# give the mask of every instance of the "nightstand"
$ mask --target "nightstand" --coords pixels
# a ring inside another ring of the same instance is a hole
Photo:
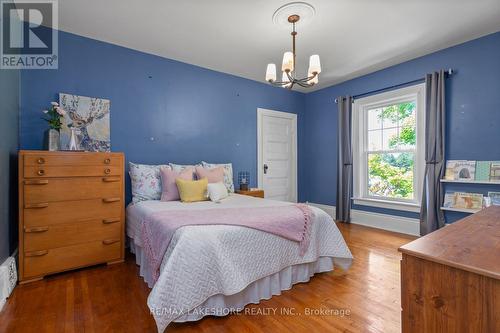
[[[241,190],[236,190],[236,193],[239,194],[244,195],[261,198],[264,198],[264,190],[257,189],[255,190],[245,190],[247,191]]]

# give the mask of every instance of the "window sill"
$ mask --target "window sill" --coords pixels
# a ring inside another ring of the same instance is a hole
[[[415,212],[420,213],[420,205],[412,203],[398,202],[387,200],[376,199],[368,198],[352,198],[354,204],[359,205],[375,207],[404,211]]]

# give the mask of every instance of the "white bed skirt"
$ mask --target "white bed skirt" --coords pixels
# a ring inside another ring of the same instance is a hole
[[[294,284],[309,281],[314,274],[333,270],[334,264],[347,268],[350,263],[350,260],[328,257],[321,257],[316,261],[311,263],[307,263],[290,266],[285,268],[281,271],[253,282],[240,292],[232,295],[224,295],[220,294],[212,296],[196,308],[178,317],[174,322],[181,322],[196,321],[208,315],[223,316],[242,310],[247,304],[256,304],[263,300],[269,299],[275,295],[280,295],[282,290],[289,290]],[[135,254],[136,258],[136,264],[140,266],[140,274],[151,289],[153,285],[153,279],[143,267],[147,260],[141,248],[131,240],[129,244],[131,252]]]

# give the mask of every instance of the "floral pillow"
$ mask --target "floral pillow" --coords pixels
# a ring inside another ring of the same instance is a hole
[[[201,166],[200,164],[192,165],[182,165],[171,163],[169,163],[169,165],[173,171],[174,171],[177,173],[182,173],[185,169],[190,168],[194,169],[193,170],[193,180],[197,179],[196,178],[196,174],[195,171],[196,167]]]
[[[202,164],[204,168],[213,169],[213,168],[222,167],[224,168],[224,184],[228,190],[229,193],[234,193],[233,172],[232,163],[219,164],[209,163],[202,161]]]
[[[160,200],[162,191],[161,186],[160,168],[171,168],[167,165],[154,165],[136,164],[129,161],[129,174],[131,179],[133,202],[135,203],[147,200]]]

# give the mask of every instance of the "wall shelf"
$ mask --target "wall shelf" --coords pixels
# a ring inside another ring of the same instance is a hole
[[[467,180],[455,180],[441,179],[440,181],[443,183],[452,183],[471,184],[476,184],[495,185],[500,185],[500,182],[489,181],[485,181]]]
[[[457,208],[446,207],[442,207],[439,209],[446,211],[450,211],[466,213],[473,214],[478,212],[482,209],[475,209]]]

